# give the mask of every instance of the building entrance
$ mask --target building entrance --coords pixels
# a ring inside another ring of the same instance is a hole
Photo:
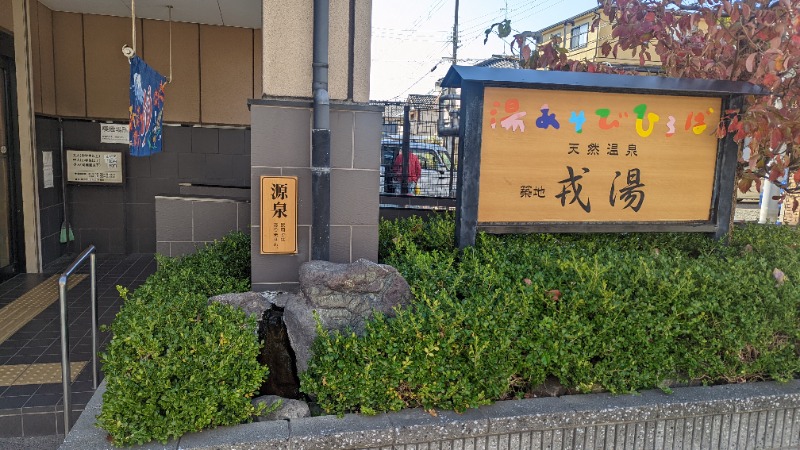
[[[0,54],[0,280],[8,279],[20,271],[20,261],[16,235],[18,230],[16,226],[18,210],[15,192],[19,192],[16,188],[17,178],[15,174],[16,161],[15,163],[16,145],[14,119],[14,70],[13,61],[7,54]]]

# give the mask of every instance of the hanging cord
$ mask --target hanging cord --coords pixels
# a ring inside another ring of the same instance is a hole
[[[127,45],[123,45],[122,50],[123,55],[127,57],[130,64],[130,61],[136,53],[136,28],[135,5],[135,0],[131,0],[131,7],[132,29],[132,42],[131,46]]]
[[[131,0],[131,6],[132,28],[132,47],[135,55],[136,49],[136,23],[135,4],[135,0]]]
[[[168,83],[171,83],[173,78],[172,73],[172,23],[171,14],[173,6],[171,4],[167,6],[169,13],[169,72]]]

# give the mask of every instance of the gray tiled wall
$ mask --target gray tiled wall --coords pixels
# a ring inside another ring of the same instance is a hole
[[[68,185],[67,192],[70,221],[73,226],[75,241],[68,245],[58,243],[60,227],[63,219],[60,183],[61,165],[58,136],[58,123],[56,119],[37,117],[37,148],[54,153],[55,188],[44,190],[40,182],[40,211],[42,222],[42,243],[44,264],[65,253],[79,251],[93,243],[100,253],[151,253],[156,251],[155,195],[179,195],[182,183],[229,187],[250,188],[250,130],[239,128],[218,128],[187,126],[164,126],[163,152],[147,157],[132,157],[127,154],[128,146],[124,144],[100,144],[100,122],[85,120],[64,120],[65,149],[122,151],[124,156],[125,183],[121,186]],[[39,156],[39,170],[41,175],[41,156]]]
[[[298,210],[298,255],[260,255],[260,193],[258,189],[251,190],[252,245],[252,277],[254,290],[294,290],[297,286],[299,266],[310,259],[312,205],[311,190],[311,132],[312,110],[308,102],[283,100],[254,102],[251,106],[252,144],[251,183],[258,187],[260,177],[266,175],[298,176]],[[361,258],[377,261],[379,206],[378,192],[382,117],[382,109],[350,104],[332,104],[331,109],[331,260],[335,262],[351,262]]]
[[[250,219],[250,209],[249,200],[244,199],[240,200],[191,196],[155,196],[155,204],[157,252],[166,256],[181,256],[194,252],[196,248],[223,237],[231,231],[240,231],[249,233]]]

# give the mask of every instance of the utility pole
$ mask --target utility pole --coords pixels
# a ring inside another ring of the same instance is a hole
[[[452,43],[453,41],[452,58],[452,65],[455,65],[457,62],[458,35],[458,30],[459,8],[459,0],[455,0],[455,14],[454,21]]]
[[[451,163],[450,172],[449,187],[448,194],[452,195],[455,192],[454,187],[454,181],[455,161],[457,142],[455,135],[449,135],[450,165]],[[459,7],[459,0],[455,0],[455,8],[453,32],[453,39],[452,62],[453,66],[457,64],[457,53],[459,36],[458,29]],[[451,99],[451,107],[454,106],[453,99],[455,96],[455,89],[449,88],[446,95]],[[453,125],[451,115],[451,126]]]

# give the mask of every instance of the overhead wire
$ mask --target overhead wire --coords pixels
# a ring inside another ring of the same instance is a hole
[[[492,9],[491,11],[479,16],[474,16],[470,18],[466,18],[460,22],[469,27],[473,27],[475,26],[480,27],[485,26],[486,22],[485,18],[490,16],[494,17],[491,20],[493,21],[500,17],[501,17],[505,14],[502,13],[498,13],[496,9]],[[515,10],[513,8],[521,4],[529,2],[531,0],[521,0],[517,3],[511,3],[508,7],[509,11]],[[476,26],[476,22],[481,22],[479,23]]]
[[[462,47],[468,45],[480,39],[485,39],[486,35],[486,30],[494,23],[496,23],[503,19],[518,23],[520,15],[526,18],[534,14],[547,10],[560,3],[565,0],[556,0],[550,3],[545,0],[539,0],[526,3],[516,3],[506,4],[506,8],[502,8],[494,15],[490,21],[485,21],[462,29],[459,38],[459,42],[461,42],[461,36],[464,36]],[[505,44],[509,45],[504,39]],[[487,13],[482,16],[487,16]]]
[[[522,11],[517,13],[516,15],[510,15],[509,19],[516,17],[518,21],[526,19],[536,14],[547,10],[555,6],[564,2],[566,0],[554,0],[550,5],[545,4],[541,1]],[[480,32],[472,34],[472,37],[468,37],[465,42],[471,42],[485,36],[484,30]],[[520,14],[524,14],[526,12],[531,12],[527,16],[519,17]],[[534,9],[537,5],[541,8]]]
[[[501,18],[499,17],[504,17],[509,20],[513,23],[515,18],[524,13],[536,9],[537,7],[541,7],[545,0],[541,0],[529,3],[525,7],[521,9],[513,10],[514,12],[506,15],[500,14],[496,15],[492,20],[492,22]],[[470,34],[476,32],[477,30],[481,30],[481,35],[484,35],[483,30],[487,28],[491,23],[481,23],[483,24],[478,24],[471,27],[467,27],[465,30],[465,34]]]
[[[507,10],[503,11],[488,12],[478,16],[474,16],[463,21],[467,26],[460,29],[459,36],[469,36],[475,33],[473,38],[467,38],[465,42],[471,42],[485,35],[484,31],[489,24],[481,20],[487,17],[491,17],[490,21],[496,21],[503,17],[517,21],[526,19],[536,14],[550,9],[564,2],[564,0],[541,0],[530,2],[522,0],[506,6]],[[425,33],[419,33],[419,26],[427,22],[444,4],[444,0],[438,0],[431,3],[427,11],[415,19],[411,28],[403,28],[399,29],[375,27],[379,31],[374,37],[381,39],[412,40],[429,41],[447,30],[434,31],[432,35],[428,29]],[[384,62],[409,62],[416,63],[419,68],[440,58],[435,55],[440,55],[452,43],[451,39],[446,39],[440,48],[421,59],[407,60],[398,59],[392,60],[380,60]],[[400,98],[428,77],[437,67],[427,71],[399,94],[391,98],[393,99]]]
[[[432,74],[433,70],[428,69],[423,75],[404,90],[399,94],[390,99],[396,99],[401,97],[412,89],[427,77],[428,77]],[[437,50],[434,54],[439,54],[443,51],[448,47],[449,43],[445,43],[441,48]],[[421,66],[425,64],[425,62],[433,62],[437,58],[431,59],[429,58],[419,65]]]
[[[555,6],[564,2],[566,0],[556,0],[555,2],[548,6],[538,11],[532,12],[529,14],[523,17],[518,17],[518,20],[523,20],[528,18],[532,16],[536,13],[540,13],[541,12],[549,9]]]
[[[427,15],[424,20],[421,15],[412,22],[412,28],[418,28],[428,21],[432,18],[434,13],[438,11],[443,5],[445,0],[435,0],[435,3],[431,4],[428,10]]]

